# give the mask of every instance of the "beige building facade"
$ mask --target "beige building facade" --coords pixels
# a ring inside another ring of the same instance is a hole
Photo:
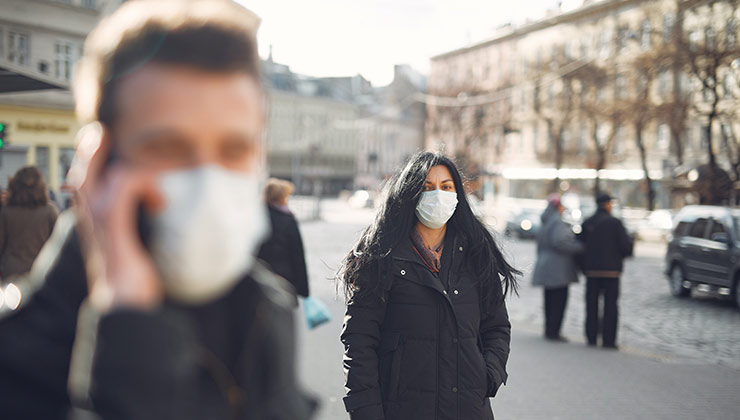
[[[670,44],[675,36],[678,0],[602,0],[581,2],[580,6],[566,11],[554,11],[542,20],[517,27],[503,27],[492,39],[431,58],[425,146],[429,149],[441,149],[458,158],[480,182],[480,192],[489,198],[495,195],[519,198],[543,199],[552,188],[552,180],[560,180],[560,191],[585,195],[591,192],[597,173],[604,188],[611,191],[629,206],[644,206],[644,170],[633,122],[640,109],[639,104],[621,111],[619,119],[594,120],[583,105],[590,94],[584,83],[594,76],[583,72],[592,68],[606,69],[610,78],[608,87],[598,91],[602,103],[627,103],[641,82],[632,67],[635,60]],[[646,150],[646,166],[656,192],[657,207],[671,207],[677,204],[670,187],[675,178],[705,162],[702,128],[707,123],[701,115],[690,110],[685,119],[680,141],[684,148],[682,159],[678,159],[668,121],[657,115],[645,119],[642,129],[642,144]],[[652,73],[648,97],[654,109],[668,105],[675,90],[694,103],[702,101],[697,81],[666,63]],[[606,164],[600,171],[596,139],[606,150]],[[559,159],[553,145],[555,133],[562,137]],[[729,169],[727,154],[718,153],[719,165]],[[683,24],[692,25],[693,14],[685,14]],[[719,138],[722,128],[716,123],[713,130]]]
[[[0,188],[6,188],[8,179],[18,169],[26,165],[36,165],[41,169],[51,190],[58,193],[62,187],[73,155],[76,134],[79,128],[74,112],[74,102],[70,91],[75,65],[81,56],[85,38],[102,16],[113,10],[123,2],[119,0],[1,0],[0,5],[0,121],[7,126],[7,144],[0,152]]]

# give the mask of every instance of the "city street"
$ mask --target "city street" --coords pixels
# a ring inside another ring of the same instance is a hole
[[[740,384],[740,313],[727,299],[705,294],[686,301],[672,297],[662,271],[663,246],[656,244],[638,244],[635,258],[628,260],[622,282],[619,352],[587,348],[582,337],[583,313],[583,282],[572,287],[563,333],[572,341],[568,344],[552,344],[541,339],[542,311],[542,292],[529,286],[529,277],[535,258],[535,242],[504,239],[504,248],[516,265],[525,272],[519,297],[510,298],[508,304],[513,326],[512,354],[509,366],[510,380],[493,402],[496,418],[504,419],[738,419],[738,409],[735,401]],[[299,313],[300,366],[304,385],[321,400],[320,420],[348,419],[343,406],[342,346],[339,341],[344,303],[331,278],[338,267],[340,261],[372,217],[372,210],[350,210],[335,200],[322,203],[322,221],[303,221],[302,229],[311,279],[312,294],[328,304],[335,316],[331,323],[309,332]]]

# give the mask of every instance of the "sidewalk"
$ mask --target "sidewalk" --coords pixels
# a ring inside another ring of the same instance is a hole
[[[740,371],[713,365],[701,365],[649,355],[637,350],[623,348],[618,352],[589,347],[581,342],[555,343],[548,342],[532,331],[514,326],[509,371],[510,378],[506,387],[502,387],[492,404],[497,420],[612,420],[706,419],[719,420],[735,420],[740,418],[740,407],[737,402],[740,385]]]
[[[630,341],[624,324],[619,341],[624,345],[618,352],[586,347],[579,335],[583,323],[571,313],[568,317],[575,326],[563,329],[574,341],[567,344],[550,343],[541,338],[541,313],[540,290],[529,293],[531,299],[515,298],[510,302],[510,313],[527,306],[535,317],[513,316],[512,350],[508,368],[510,374],[508,385],[502,388],[492,403],[497,420],[662,420],[740,420],[740,406],[737,401],[740,394],[740,371],[695,357],[680,359],[668,351],[657,352],[660,347],[638,345],[639,340]],[[339,340],[344,310],[344,299],[338,298],[334,283],[329,280],[335,273],[341,259],[351,247],[367,223],[360,215],[337,212],[331,221],[304,223],[301,227],[306,245],[312,295],[324,301],[332,311],[333,321],[313,331],[307,331],[302,312],[298,312],[299,367],[302,381],[308,390],[319,398],[322,406],[316,420],[345,420],[349,419],[342,404],[343,395],[342,346]],[[651,312],[651,329],[667,336],[674,342],[686,334],[675,328],[676,319],[667,318],[663,321]],[[730,318],[722,324],[734,329],[736,319],[734,309],[719,307],[710,311],[713,319],[723,314]],[[676,306],[689,306],[699,329],[711,332],[711,328],[696,315],[696,306],[702,303],[692,299]],[[672,305],[676,307],[674,299],[666,294],[663,279],[655,279],[655,289]],[[657,300],[644,305],[660,313],[669,312]],[[580,298],[574,294],[570,305],[573,310],[577,309]],[[713,333],[708,335],[712,340],[725,339],[732,341],[732,334],[717,338]],[[513,252],[532,254],[525,248],[509,249]],[[623,302],[625,319],[630,312],[628,302]],[[671,316],[685,312],[671,312]]]

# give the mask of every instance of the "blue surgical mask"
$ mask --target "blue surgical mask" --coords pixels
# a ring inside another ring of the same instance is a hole
[[[454,213],[458,202],[456,192],[442,191],[440,190],[424,191],[418,202],[416,208],[416,215],[420,222],[431,229],[438,229],[445,225]]]

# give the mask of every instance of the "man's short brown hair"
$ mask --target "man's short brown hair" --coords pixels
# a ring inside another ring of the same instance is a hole
[[[119,80],[144,65],[152,62],[186,66],[206,71],[222,73],[243,72],[260,81],[260,61],[257,53],[256,34],[260,19],[250,11],[229,0],[130,0],[109,17],[102,20],[86,41],[84,55],[78,66],[74,88],[78,118],[84,123],[98,121],[109,126],[115,121],[115,102],[116,87]]]

